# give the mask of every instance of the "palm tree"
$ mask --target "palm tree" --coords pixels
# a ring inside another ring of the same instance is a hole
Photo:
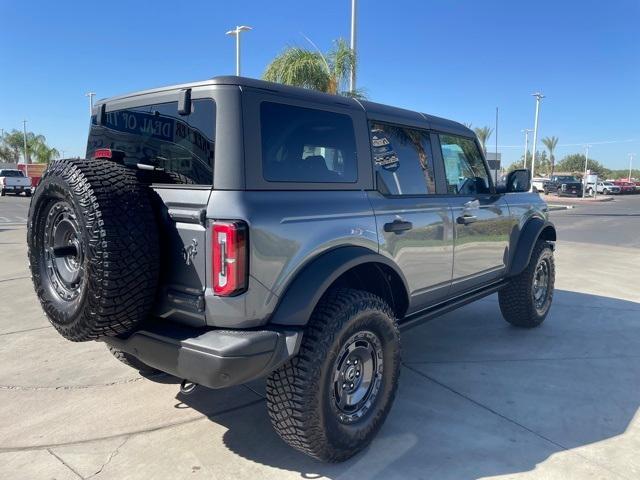
[[[542,139],[543,144],[546,146],[549,152],[549,156],[551,175],[553,175],[555,167],[555,158],[553,154],[558,142],[558,137],[553,136],[551,137],[546,137]]]
[[[484,154],[486,155],[486,142],[490,137],[493,131],[493,129],[487,126],[483,127],[477,127],[473,129],[476,135],[482,146]]]
[[[344,39],[334,40],[333,48],[325,54],[318,50],[314,51],[298,47],[288,47],[268,65],[263,75],[264,80],[308,88],[327,93],[364,98],[365,96],[363,90],[350,91],[346,88],[352,65],[355,69],[356,59],[355,54]]]

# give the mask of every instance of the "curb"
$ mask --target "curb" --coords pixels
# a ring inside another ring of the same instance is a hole
[[[573,209],[574,207],[574,205],[548,205],[548,211],[557,211],[562,210]]]

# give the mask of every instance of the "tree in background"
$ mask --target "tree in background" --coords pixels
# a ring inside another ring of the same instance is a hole
[[[38,135],[32,132],[27,132],[27,145],[31,161],[35,163],[47,163],[59,157],[59,152],[54,148],[48,146],[44,135]],[[23,132],[15,129],[8,133],[5,133],[2,139],[3,143],[0,147],[0,160],[9,163],[18,163],[21,154],[24,159],[24,139]]]
[[[557,145],[558,141],[558,137],[553,136],[551,137],[546,137],[542,139],[543,144],[546,146],[549,152],[550,170],[550,174],[553,175],[555,167],[555,158],[553,153]]]
[[[548,176],[551,171],[551,163],[545,151],[537,151],[536,155],[535,176]],[[517,169],[524,169],[524,156],[523,154],[519,160],[509,165],[508,172]],[[532,156],[531,152],[527,151],[527,167],[530,171],[532,163]]]
[[[581,177],[584,175],[585,163],[585,155],[581,153],[567,155],[557,163],[556,170],[564,172],[569,172]],[[605,178],[609,177],[610,170],[606,168],[596,160],[590,158],[588,162],[588,169],[599,176]]]
[[[312,89],[327,93],[361,98],[365,98],[364,92],[360,90],[352,92],[347,89],[348,81],[351,69],[356,63],[356,56],[345,40],[340,38],[334,41],[332,49],[324,55],[320,50],[314,51],[299,47],[288,47],[282,53],[275,57],[267,67],[263,75],[264,80]]]
[[[473,129],[478,139],[482,146],[484,153],[486,157],[486,142],[490,137],[493,131],[493,129],[487,126],[483,127],[477,127]]]

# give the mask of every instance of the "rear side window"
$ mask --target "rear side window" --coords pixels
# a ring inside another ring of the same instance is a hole
[[[463,137],[441,134],[440,141],[446,176],[448,193],[459,195],[472,195],[484,193],[490,193],[490,188],[489,175],[479,150],[476,144],[473,140]]]
[[[394,195],[413,195],[432,194],[436,193],[433,172],[433,162],[431,152],[430,138],[428,132],[403,126],[375,123],[370,123],[373,158],[378,182],[378,188],[383,194]]]
[[[278,182],[331,183],[351,183],[357,181],[357,160],[354,127],[350,116],[343,114],[270,102],[262,102],[260,110],[262,158],[264,180]]]
[[[105,125],[98,126],[93,115],[86,156],[90,159],[97,148],[107,148],[124,152],[126,164],[132,165],[137,163],[151,165],[164,170],[169,174],[165,178],[168,183],[204,185],[212,185],[215,147],[215,103],[210,99],[194,99],[191,114],[182,116],[177,113],[177,102],[172,102],[107,112]]]

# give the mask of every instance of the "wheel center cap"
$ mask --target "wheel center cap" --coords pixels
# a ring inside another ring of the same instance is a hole
[[[346,375],[345,375],[348,380],[353,381],[355,377],[356,371],[355,367],[353,366],[351,366],[347,368]]]

